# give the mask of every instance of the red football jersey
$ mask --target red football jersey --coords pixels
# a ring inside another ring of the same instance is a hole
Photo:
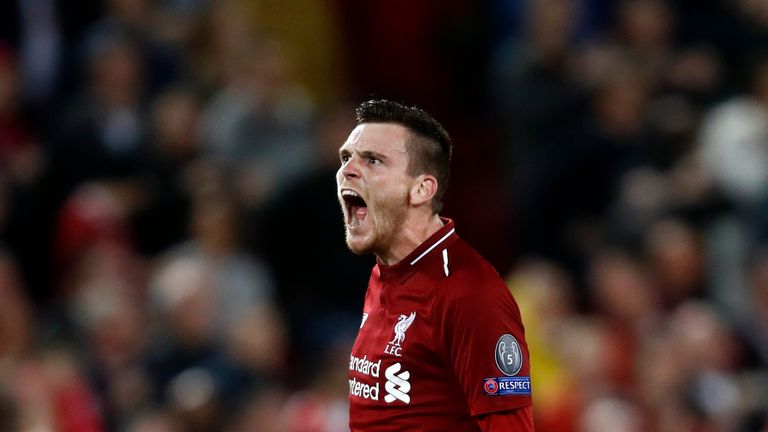
[[[518,306],[495,269],[457,235],[452,220],[443,219],[445,225],[401,262],[390,266],[378,264],[373,268],[366,295],[362,323],[351,353],[349,371],[350,428],[352,432],[401,431],[481,431],[474,417],[503,411],[526,417],[526,423],[530,422],[530,412],[515,409],[531,405],[530,371],[529,356]]]

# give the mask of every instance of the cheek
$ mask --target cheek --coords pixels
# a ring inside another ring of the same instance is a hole
[[[342,171],[342,167],[341,167],[337,170],[336,174],[336,178],[337,186],[340,185],[343,180],[344,177]]]
[[[411,182],[409,178],[400,178],[390,183],[389,194],[390,199],[392,200],[393,204],[402,205],[408,198],[410,194]]]
[[[409,190],[405,184],[400,182],[390,182],[379,187],[369,189],[369,207],[373,207],[377,209],[397,209],[405,206],[408,200]]]

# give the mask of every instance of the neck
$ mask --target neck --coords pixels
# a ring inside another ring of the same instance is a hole
[[[382,253],[375,254],[379,262],[385,265],[392,265],[398,263],[436,232],[444,225],[438,214],[434,214],[430,211],[429,215],[414,215],[406,219],[402,225],[398,228],[398,233],[389,248]]]

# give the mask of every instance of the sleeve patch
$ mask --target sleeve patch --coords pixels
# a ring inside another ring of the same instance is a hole
[[[486,396],[495,396],[514,395],[531,396],[531,388],[530,377],[504,377],[499,377],[485,378],[483,381],[483,391]]]
[[[513,376],[521,371],[523,364],[523,353],[519,343],[512,334],[504,334],[498,339],[495,350],[495,360],[498,368],[505,376]]]

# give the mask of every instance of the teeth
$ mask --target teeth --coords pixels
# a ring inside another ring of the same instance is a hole
[[[348,196],[359,197],[359,194],[351,190],[342,190],[341,195],[344,196]]]

